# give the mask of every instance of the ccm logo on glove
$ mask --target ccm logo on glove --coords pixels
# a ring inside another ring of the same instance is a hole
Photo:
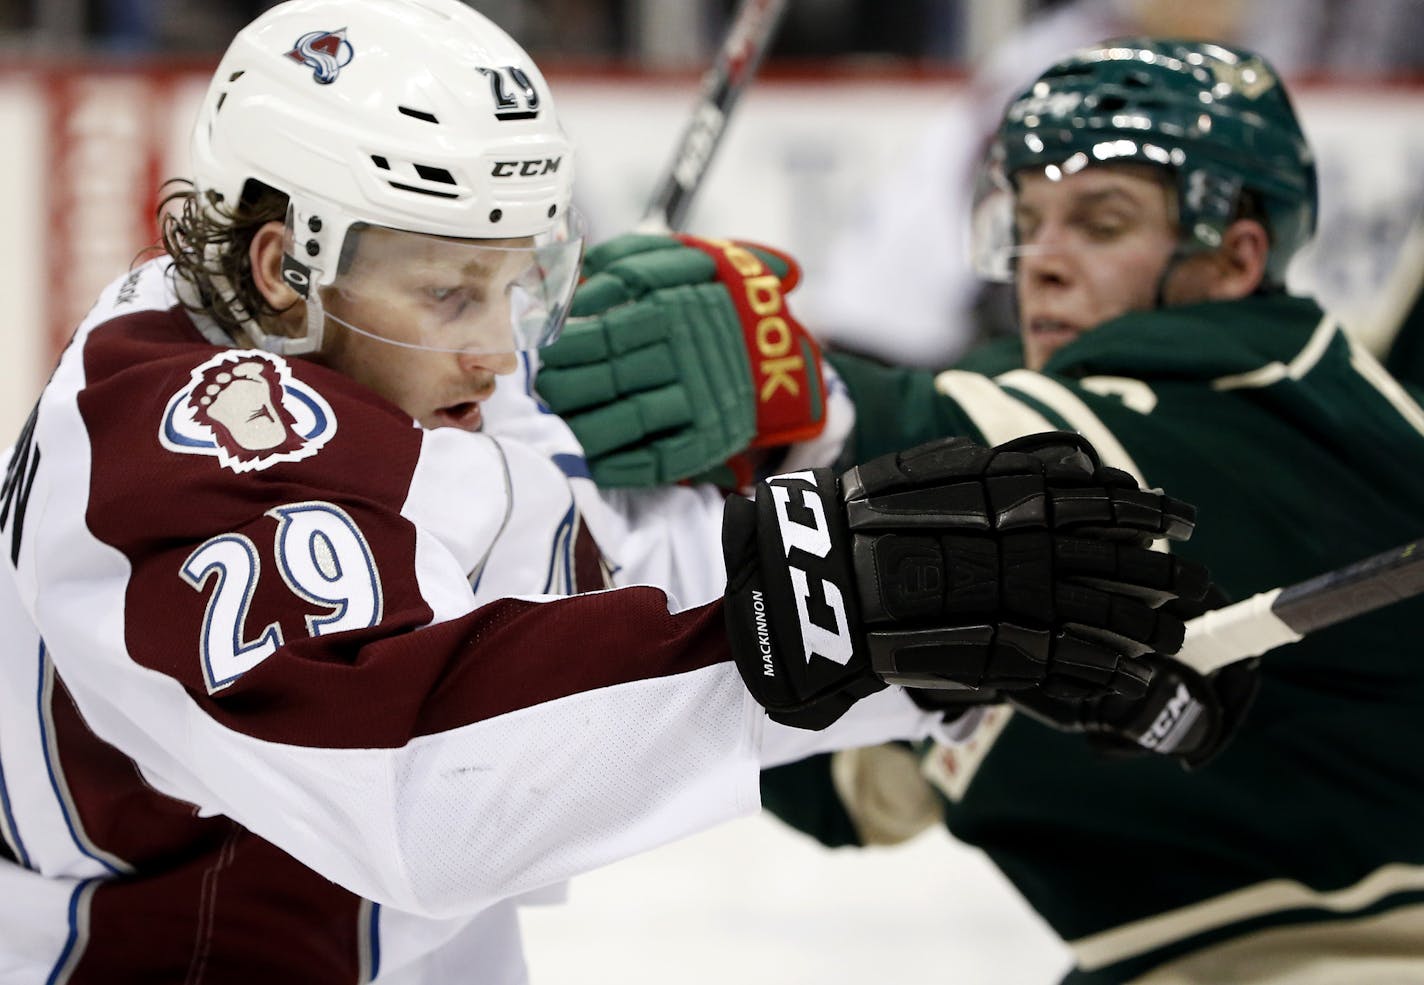
[[[1145,733],[1137,737],[1137,742],[1145,748],[1169,754],[1178,747],[1203,711],[1203,707],[1190,692],[1185,683],[1179,683],[1176,691]]]
[[[844,599],[838,587],[824,576],[837,574],[827,562],[832,549],[828,520],[811,471],[803,471],[771,477],[767,482],[775,504],[776,516],[801,631],[805,660],[809,666],[813,653],[843,666],[851,660],[853,649]],[[812,618],[812,605],[826,618],[819,622]],[[834,630],[827,628],[822,622],[833,623]],[[813,596],[813,577],[816,588]]]

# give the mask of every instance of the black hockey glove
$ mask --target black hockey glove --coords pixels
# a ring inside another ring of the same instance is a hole
[[[1194,509],[1159,492],[1141,490],[1128,474],[1101,466],[1091,446],[1077,434],[1035,435],[989,449],[963,439],[946,439],[873,460],[837,478],[827,469],[779,475],[756,485],[755,501],[734,497],[727,503],[723,534],[728,576],[726,611],[732,651],[748,689],[777,722],[822,729],[860,698],[892,683],[918,688],[978,689],[990,696],[1033,688],[1076,700],[1119,693],[1140,698],[1151,680],[1150,652],[1174,652],[1182,644],[1183,622],[1155,606],[1179,596],[1200,598],[1209,584],[1204,568],[1146,548],[1154,537],[1185,539],[1193,529]]]
[[[1228,665],[1206,676],[1169,657],[1150,655],[1144,658],[1155,670],[1147,693],[1137,697],[1115,694],[1072,700],[1038,692],[1020,692],[1009,696],[1010,703],[1034,718],[1061,731],[1087,734],[1089,741],[1106,753],[1134,755],[1157,754],[1176,758],[1188,771],[1205,765],[1219,753],[1235,735],[1259,688],[1259,658],[1255,658]],[[1185,616],[1198,615],[1208,607],[1175,605],[1174,609]],[[1209,607],[1225,604],[1225,597],[1218,597]]]

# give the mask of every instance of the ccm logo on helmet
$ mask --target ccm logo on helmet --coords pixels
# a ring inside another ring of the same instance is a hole
[[[853,646],[844,599],[838,587],[823,575],[836,573],[827,559],[833,547],[824,506],[811,472],[802,471],[775,476],[766,480],[774,499],[776,516],[796,605],[806,661],[810,664],[813,653],[843,666],[853,657]],[[813,602],[820,613],[829,613],[831,625],[828,629],[813,619],[810,609]]]
[[[537,159],[519,161],[495,161],[491,173],[492,177],[530,177],[556,173],[561,163],[561,157]]]

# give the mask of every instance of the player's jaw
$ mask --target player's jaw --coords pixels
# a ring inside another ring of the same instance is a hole
[[[1079,323],[1048,313],[1026,313],[1021,322],[1026,366],[1031,369],[1040,370],[1054,353],[1077,338],[1085,330]]]
[[[1107,250],[1089,254],[1066,254],[1025,261],[1019,272],[1017,291],[1020,325],[1026,367],[1040,371],[1054,353],[1106,322],[1132,311],[1149,310],[1156,306],[1156,286],[1167,263],[1165,255],[1152,256],[1145,253],[1122,257]]]
[[[1020,323],[1026,367],[1040,371],[1053,354],[1104,322],[1133,309],[1150,304],[1150,294],[1134,291],[1126,278],[1100,277],[1098,271],[1085,270],[1086,258],[1059,256],[1026,263],[1017,286]]]
[[[1102,270],[1045,280],[1022,279],[1018,286],[1020,326],[1026,367],[1040,371],[1054,353],[1106,322],[1130,312],[1150,310],[1157,306],[1156,286],[1164,261],[1159,265],[1104,266]]]

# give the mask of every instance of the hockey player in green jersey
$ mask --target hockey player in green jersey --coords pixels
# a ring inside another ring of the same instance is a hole
[[[1092,47],[1052,67],[1008,106],[988,161],[975,233],[984,263],[1015,283],[1024,365],[995,375],[896,369],[830,352],[832,396],[844,385],[856,407],[847,461],[942,435],[965,435],[990,443],[1049,427],[1079,430],[1116,466],[1199,504],[1195,539],[1172,550],[1206,563],[1229,598],[1294,582],[1415,538],[1424,509],[1424,410],[1314,302],[1284,291],[1285,266],[1313,231],[1317,196],[1313,157],[1273,68],[1254,53],[1212,44],[1124,38]],[[962,747],[888,747],[808,761],[764,774],[763,795],[771,809],[831,845],[900,840],[942,817],[956,837],[983,849],[1073,951],[1069,983],[1312,985],[1424,982],[1424,672],[1417,639],[1424,605],[1406,601],[1204,679],[1166,674],[1143,702],[1059,701],[976,706],[957,713],[978,732]],[[757,449],[754,424],[714,433],[694,400],[681,425],[665,413],[655,429],[607,407],[667,406],[678,393],[723,392],[718,367],[763,362],[791,313],[738,304],[712,272],[675,284],[676,238],[628,237],[595,249],[585,270],[631,284],[619,317],[587,303],[539,376],[542,394],[598,454],[589,463],[602,482],[637,483],[716,473],[724,461],[774,466],[776,449]],[[681,349],[714,336],[711,326],[733,326],[715,337],[746,345],[740,359],[681,358]],[[759,253],[788,288],[793,267]],[[597,370],[610,382],[596,399],[585,381]],[[748,407],[767,392],[738,379]],[[627,307],[654,310],[656,319],[628,319]],[[931,597],[959,586],[918,585]],[[687,448],[707,449],[690,467]]]

